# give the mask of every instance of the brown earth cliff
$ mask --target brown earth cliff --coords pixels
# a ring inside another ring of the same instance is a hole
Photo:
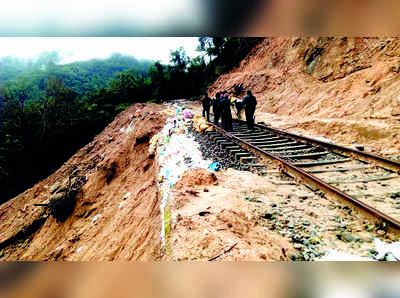
[[[89,144],[79,151],[56,172],[45,180],[0,207],[0,260],[78,260],[82,261],[119,260],[160,260],[161,243],[160,238],[161,225],[158,190],[156,180],[158,169],[154,156],[149,156],[148,151],[150,138],[164,126],[165,118],[160,112],[163,108],[155,105],[136,105],[122,113],[100,134]],[[57,222],[53,216],[48,216],[44,209],[33,205],[48,202],[49,197],[59,189],[68,185],[68,177],[77,177],[83,181],[73,214],[63,222]]]
[[[258,99],[256,121],[264,121],[280,128],[290,128],[291,132],[306,133],[332,138],[335,142],[346,144],[363,143],[371,151],[386,153],[396,158],[400,150],[400,38],[349,38],[345,37],[297,38],[275,37],[277,38],[267,38],[255,47],[236,69],[230,73],[222,76],[209,88],[210,95],[214,96],[217,91],[226,90],[232,91],[236,88],[238,96],[245,96],[243,90],[251,89]]]

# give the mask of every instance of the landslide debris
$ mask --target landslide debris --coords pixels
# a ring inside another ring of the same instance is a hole
[[[192,188],[198,186],[204,185],[205,186],[215,183],[218,180],[216,174],[207,170],[200,168],[195,169],[186,171],[182,176],[182,179],[178,181],[175,185],[175,189]]]
[[[341,37],[276,37],[267,38],[253,49],[237,68],[233,69],[230,73],[220,76],[208,90],[209,96],[215,96],[217,91],[227,90],[242,98],[246,90],[251,89],[257,98],[256,121],[263,121],[274,126],[287,129],[291,132],[330,138],[335,142],[344,145],[358,145],[364,147],[365,151],[380,152],[390,158],[399,159],[400,139],[398,132],[400,128],[400,97],[398,93],[400,86],[399,74],[400,56],[400,38],[375,38],[361,37],[357,38]]]
[[[221,76],[208,90],[210,95],[215,96],[216,92],[224,90],[234,91],[238,96],[244,96],[245,90],[252,89],[264,111],[281,115],[293,115],[304,116],[315,115],[333,117],[337,117],[339,112],[344,116],[353,115],[390,117],[396,114],[399,106],[397,99],[398,82],[398,66],[400,62],[400,38],[351,38],[327,37],[289,38],[278,37],[267,38],[257,46],[242,62],[238,68],[234,69],[231,73]]]
[[[162,258],[160,235],[161,226],[158,190],[156,180],[159,167],[153,158],[149,158],[149,139],[161,130],[165,122],[166,117],[163,106],[137,104],[118,115],[112,123],[89,144],[80,150],[56,172],[19,196],[0,206],[0,260],[96,260],[101,261],[110,260],[156,260]]]

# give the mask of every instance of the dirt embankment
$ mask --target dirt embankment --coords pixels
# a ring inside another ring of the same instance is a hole
[[[385,153],[393,155],[400,150],[400,38],[288,38],[279,37],[275,38],[267,38],[252,50],[240,65],[229,74],[221,76],[208,91],[213,97],[217,91],[237,89],[239,97],[245,95],[241,90],[252,89],[258,101],[256,120],[269,122],[275,126],[286,127],[292,131],[307,132],[331,138],[335,141],[346,144],[361,143],[372,151]]]
[[[163,107],[155,105],[136,105],[122,113],[100,134],[89,144],[78,152],[56,172],[45,180],[0,207],[0,260],[157,260],[161,258],[161,243],[159,234],[161,229],[158,189],[156,181],[158,166],[154,156],[149,155],[148,151],[150,138],[164,126],[165,116],[162,112]],[[73,212],[65,221],[57,221],[53,216],[49,216],[44,207],[33,206],[37,204],[49,203],[49,199],[67,187],[71,177],[73,181],[80,181],[81,185]]]
[[[208,261],[290,261],[290,256],[295,253],[293,246],[288,240],[263,226],[262,220],[251,210],[251,203],[243,199],[246,195],[250,196],[255,189],[264,183],[263,178],[249,172],[230,170],[220,172],[216,174],[203,169],[197,169],[186,172],[184,177],[176,184],[170,198],[172,213],[172,227],[171,242],[173,249],[168,259],[182,261],[199,260]]]

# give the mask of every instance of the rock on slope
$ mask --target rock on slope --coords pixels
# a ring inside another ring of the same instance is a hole
[[[154,156],[149,155],[148,150],[150,138],[161,129],[165,121],[162,111],[162,107],[154,105],[136,105],[122,113],[100,134],[89,144],[78,152],[56,172],[45,180],[0,207],[0,260],[154,260],[161,259],[161,244],[159,235],[161,227],[158,192],[156,180],[157,174],[157,163]],[[48,216],[43,207],[34,206],[34,204],[47,203],[49,198],[68,185],[69,178],[82,184],[73,213],[64,221],[58,221],[52,216]]]

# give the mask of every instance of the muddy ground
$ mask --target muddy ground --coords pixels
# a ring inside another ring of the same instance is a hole
[[[377,219],[360,210],[353,205],[334,198],[327,197],[321,192],[311,190],[301,183],[279,174],[277,167],[269,166],[269,174],[262,176],[246,171],[239,171],[231,168],[217,173],[218,185],[196,186],[190,185],[175,191],[172,200],[173,211],[172,252],[169,257],[175,260],[206,260],[216,256],[222,260],[255,260],[259,261],[292,260],[315,260],[322,256],[329,250],[335,250],[364,257],[372,257],[376,254],[374,242],[375,237],[387,242],[400,241],[400,233],[386,230]],[[260,112],[256,115],[258,121],[261,117],[267,123],[279,128],[292,126],[294,119],[265,115]],[[357,131],[352,127],[348,130],[353,133],[343,134],[344,141],[350,143]],[[321,127],[311,126],[315,129],[307,129],[307,135],[321,136],[318,131],[325,131]],[[196,113],[200,113],[202,107],[197,103],[185,103]],[[334,132],[327,130],[323,136],[334,138]],[[195,190],[199,192],[197,196],[188,194],[187,190]],[[222,253],[235,245],[227,254]],[[298,133],[302,131],[287,129]],[[186,174],[196,177],[195,173]],[[371,134],[372,139],[377,137]]]
[[[168,106],[138,105],[121,114],[112,124],[91,143],[81,150],[53,175],[11,201],[1,206],[2,226],[0,259],[7,260],[164,260],[187,261],[191,260],[210,261],[285,261],[314,260],[324,255],[326,251],[334,249],[364,257],[371,257],[376,253],[373,241],[376,237],[388,242],[400,240],[398,234],[387,230],[375,219],[351,205],[323,195],[310,189],[279,172],[277,168],[269,163],[266,175],[240,170],[230,161],[224,169],[214,173],[204,169],[196,169],[186,172],[174,187],[169,197],[171,228],[166,247],[162,245],[160,234],[161,230],[160,197],[157,182],[159,173],[156,155],[149,154],[150,139],[162,129],[168,116],[165,112]],[[37,203],[45,203],[68,183],[68,177],[84,177],[73,214],[64,221],[59,221],[47,213],[45,208],[33,205]],[[200,112],[199,103],[184,103],[196,113]],[[203,149],[211,148],[206,143]]]
[[[277,261],[318,259],[328,250],[334,249],[368,258],[375,254],[374,238],[378,238],[387,242],[400,241],[400,236],[384,226],[374,218],[351,205],[310,189],[279,172],[276,167],[269,165],[265,176],[252,172],[239,170],[226,159],[226,167],[211,177],[209,171],[196,169],[186,173],[183,179],[175,185],[169,199],[171,210],[171,227],[167,245],[163,246],[160,235],[164,218],[160,215],[159,171],[158,156],[149,152],[151,138],[162,130],[168,117],[173,116],[165,105],[136,105],[124,112],[88,145],[79,151],[55,173],[12,200],[0,206],[0,260],[146,260]],[[368,151],[399,160],[400,156],[400,38],[329,38],[268,38],[255,47],[242,63],[230,73],[219,77],[209,90],[210,97],[223,90],[237,90],[237,96],[242,97],[246,89],[252,89],[258,100],[256,119],[279,129],[314,137],[323,137],[342,145],[361,145]],[[70,192],[73,185],[77,190],[72,212],[64,221],[54,217],[46,206]],[[200,102],[183,102],[197,115],[201,114]],[[213,158],[213,154],[204,152],[204,156]],[[207,151],[208,145],[203,143],[202,149]]]
[[[89,144],[79,151],[56,172],[19,196],[0,206],[0,260],[88,261],[149,260],[160,260],[163,254],[160,239],[161,223],[157,183],[158,167],[155,156],[150,156],[148,151],[150,139],[164,126],[166,116],[163,112],[164,107],[155,105],[142,105],[138,104],[123,112],[100,134]],[[47,204],[52,198],[57,197],[68,187],[70,179],[74,181],[79,178],[82,184],[76,196],[76,205],[72,206],[72,211],[65,220],[55,216],[43,206],[35,206],[35,204]]]

